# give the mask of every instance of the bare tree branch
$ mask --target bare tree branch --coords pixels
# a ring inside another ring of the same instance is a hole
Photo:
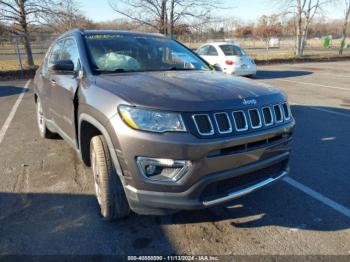
[[[113,10],[131,20],[142,25],[146,25],[162,33],[173,36],[176,26],[190,21],[194,19],[202,19],[206,22],[212,11],[222,7],[221,1],[213,0],[117,0],[110,0],[110,5]]]

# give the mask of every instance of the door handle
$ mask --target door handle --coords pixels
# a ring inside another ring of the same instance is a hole
[[[56,85],[56,80],[52,79],[50,80],[52,85]]]

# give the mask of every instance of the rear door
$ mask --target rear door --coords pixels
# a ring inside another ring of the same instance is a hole
[[[73,37],[69,37],[64,40],[61,54],[59,58],[61,60],[71,60],[74,65],[74,74],[55,73],[50,75],[50,79],[52,86],[52,91],[54,119],[55,123],[59,129],[60,133],[64,136],[64,138],[76,146],[77,139],[76,141],[75,117],[74,112],[74,103],[75,93],[78,87],[79,81],[77,77],[80,66],[80,62],[78,48],[75,40]]]

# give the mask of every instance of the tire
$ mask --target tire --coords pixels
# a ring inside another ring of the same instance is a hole
[[[41,102],[39,96],[37,99],[36,105],[37,123],[39,131],[40,136],[43,138],[49,139],[57,137],[56,136],[56,134],[52,132],[48,129],[46,125],[45,120],[44,114]]]
[[[99,135],[92,138],[90,145],[90,152],[91,168],[93,173],[96,195],[97,200],[99,204],[102,217],[106,220],[111,221],[126,217],[130,213],[130,209],[123,186],[115,169],[111,159],[107,144],[103,136]]]

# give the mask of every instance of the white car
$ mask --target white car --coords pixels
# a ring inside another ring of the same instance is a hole
[[[255,63],[247,54],[242,48],[236,45],[229,43],[209,43],[204,45],[197,49],[197,54],[199,55],[210,64],[215,66],[219,66],[225,74],[231,74],[243,76],[253,76],[256,74],[257,68]]]

